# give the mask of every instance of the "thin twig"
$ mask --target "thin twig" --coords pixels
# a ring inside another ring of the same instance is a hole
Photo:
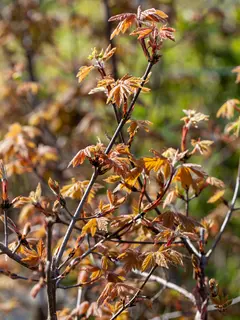
[[[184,244],[186,248],[189,252],[191,254],[195,254],[199,259],[201,255],[192,243],[189,238],[181,237],[181,239]]]
[[[233,305],[240,303],[240,296],[237,297],[232,300],[232,302],[228,307],[228,308]],[[211,304],[213,305],[209,305],[207,308],[207,309],[209,312],[218,310],[219,309],[215,306],[217,305]]]
[[[37,270],[37,267],[33,267],[23,262],[20,256],[15,253],[14,253],[2,243],[0,241],[0,250],[9,257],[13,260],[25,267],[32,270]]]
[[[98,174],[97,170],[95,169],[94,173],[93,173],[88,185],[87,189],[86,189],[84,194],[76,210],[72,219],[66,232],[62,243],[56,258],[56,265],[59,265],[61,259],[73,229],[78,218],[81,212],[85,202],[87,200],[88,196],[91,191],[92,187],[95,182],[97,178]]]
[[[206,281],[205,275],[205,271],[207,264],[207,260],[205,254],[205,230],[204,228],[200,228],[200,242],[199,246],[201,257],[200,255],[199,267],[199,271],[197,274],[197,286],[196,290],[197,300],[197,307],[198,309],[195,317],[197,320],[198,314],[200,318],[202,320],[207,320],[208,318],[207,307],[209,299]]]
[[[25,277],[9,271],[8,270],[0,269],[0,274],[2,274],[12,279],[13,280],[18,280],[16,279],[25,280],[31,282],[37,282],[40,280],[38,279]]]
[[[186,193],[186,198],[185,203],[186,215],[188,218],[189,214],[189,201],[190,203],[189,198],[189,191],[187,188]]]
[[[152,267],[151,271],[147,274],[145,279],[143,283],[134,295],[129,301],[128,303],[124,305],[112,316],[110,320],[113,320],[117,318],[122,312],[133,304],[135,300],[138,296],[150,278],[157,267],[157,265],[153,266],[155,267]]]
[[[155,280],[157,283],[161,284],[167,288],[172,289],[180,293],[188,299],[195,305],[196,305],[196,301],[194,295],[185,289],[173,283],[161,278],[161,277],[153,275],[151,275],[151,280]],[[147,273],[145,272],[141,272],[136,270],[132,271],[136,274],[143,276],[147,276]]]
[[[179,311],[176,311],[172,312],[166,313],[161,316],[152,318],[151,320],[166,320],[179,318],[184,316],[188,317],[187,316],[192,318],[193,314],[193,312],[185,312]],[[207,307],[207,311],[209,312],[218,311],[216,305],[212,304]],[[240,303],[240,296],[233,299],[231,304],[228,308],[233,305]]]
[[[231,217],[234,210],[234,206],[237,199],[238,194],[240,185],[240,160],[239,158],[238,172],[237,174],[235,188],[232,200],[228,211],[223,222],[219,232],[212,246],[209,250],[206,255],[206,258],[209,259],[216,247],[221,238],[224,231]]]
[[[120,244],[123,243],[132,244],[136,244],[145,245],[152,244],[156,245],[160,244],[161,245],[169,243],[166,241],[160,241],[156,242],[152,241],[140,241],[130,240],[114,239],[109,239],[111,240],[107,240],[111,242],[116,242]],[[172,245],[177,244],[181,244],[184,242],[181,240],[177,241],[172,242]]]
[[[8,246],[8,223],[7,214],[7,210],[5,209],[3,209],[4,217],[4,243],[7,248]]]

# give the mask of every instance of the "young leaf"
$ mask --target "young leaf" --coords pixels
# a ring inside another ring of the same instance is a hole
[[[78,82],[81,83],[94,68],[94,66],[82,66],[81,68],[80,66],[79,72],[77,74]]]
[[[90,219],[87,223],[82,229],[82,233],[80,234],[84,235],[88,233],[90,233],[93,238],[97,230],[97,219],[95,218],[92,219]]]
[[[221,117],[229,119],[233,118],[234,114],[234,110],[236,110],[240,111],[240,107],[237,105],[240,105],[240,100],[236,99],[231,99],[227,101],[226,101],[220,108],[217,113],[217,116],[218,118]]]
[[[155,261],[154,257],[154,253],[150,252],[150,254],[149,252],[142,263],[142,267],[141,270],[142,272],[149,268],[153,266]]]
[[[209,198],[207,202],[210,203],[214,203],[223,197],[223,196],[225,192],[225,190],[218,190],[218,192],[217,190],[213,196]]]

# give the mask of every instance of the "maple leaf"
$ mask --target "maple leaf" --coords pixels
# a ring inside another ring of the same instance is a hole
[[[232,122],[227,125],[225,129],[227,133],[233,132],[233,134],[237,137],[239,136],[240,128],[240,116],[239,116],[236,121]]]
[[[154,26],[150,27],[146,27],[138,28],[131,33],[129,34],[132,35],[138,35],[138,38],[136,39],[144,39],[149,36],[149,34],[153,32],[154,28]]]
[[[178,152],[180,151],[173,148],[169,148],[163,152],[162,155],[163,156],[167,158],[172,164],[173,165],[174,165],[179,161],[183,159],[186,155],[188,151],[180,152]]]
[[[125,153],[121,151],[121,147],[123,145],[117,146],[112,150],[110,151],[108,155],[102,157],[103,162],[102,167],[104,171],[104,169],[105,165],[107,169],[109,169],[113,168],[114,173],[119,174],[117,175],[121,174],[123,176],[125,176],[129,171],[129,167],[130,161],[128,157],[124,157],[124,155],[129,155],[129,151],[128,151]]]
[[[146,173],[149,174],[150,171],[153,170],[156,172],[160,170],[160,168],[167,166],[169,166],[169,163],[167,159],[163,156],[160,155],[156,157],[146,157],[142,158],[142,162],[143,161]]]
[[[149,125],[153,124],[149,121],[145,120],[135,120],[132,119],[127,121],[127,123],[130,123],[130,125],[127,130],[127,131],[129,134],[129,140],[127,144],[130,145],[131,145],[132,142],[134,137],[138,131],[139,128],[141,128],[147,132],[149,132]]]
[[[174,35],[173,34],[176,30],[173,28],[165,26],[164,26],[160,28],[159,33],[159,37],[163,40],[168,39],[172,41],[175,41]]]
[[[37,266],[40,262],[40,261],[44,263],[45,263],[46,254],[46,250],[43,243],[42,239],[40,240],[39,240],[36,246],[36,250],[31,247],[31,249],[25,248],[27,247],[22,247],[21,252],[21,253],[25,255],[27,257],[22,258],[21,261],[33,267]]]
[[[188,109],[190,110],[183,110],[183,111],[186,115],[186,117],[184,117],[180,120],[183,120],[185,122],[185,126],[188,128],[190,128],[192,126],[196,128],[198,127],[198,123],[202,121],[207,121],[209,120],[209,116],[201,113],[194,110]]]
[[[60,187],[58,182],[54,180],[50,177],[49,177],[48,181],[48,185],[49,187],[56,196],[60,196]]]
[[[108,221],[110,221],[106,218],[104,217],[101,217],[97,218],[97,226],[98,230],[107,232],[108,230]]]
[[[217,178],[213,177],[208,177],[206,180],[207,183],[218,188],[223,189],[225,188],[225,185],[223,181]]]
[[[116,81],[113,81],[111,77],[106,77],[102,80],[99,81],[97,86],[100,87],[111,88],[111,89],[108,94],[108,98],[106,102],[107,104],[111,102],[116,104],[119,108],[124,102],[126,102],[129,96],[133,95],[136,91],[137,89],[141,88],[142,92],[148,92],[151,90],[142,86],[143,80],[143,79],[139,77],[134,77],[130,75],[126,74],[120,79]],[[148,82],[146,80],[144,83]]]
[[[135,167],[125,174],[123,178],[121,179],[121,183],[114,189],[114,193],[120,190],[123,190],[127,192],[127,193],[131,193],[132,191],[136,191],[138,186],[138,179],[143,169],[142,167]]]
[[[69,184],[62,187],[60,191],[62,196],[67,197],[71,197],[69,198],[80,200],[82,197],[89,183],[89,180],[81,181],[76,181],[75,178],[72,178],[72,182]],[[87,201],[89,203],[92,201],[95,196],[96,192],[103,186],[99,185],[101,184],[95,183],[92,188]]]
[[[142,255],[137,251],[136,251],[129,249],[128,250],[118,256],[117,259],[120,260],[124,261],[124,265],[123,268],[126,273],[132,270],[133,269],[141,269],[141,266],[143,259]]]
[[[122,144],[118,145],[107,154],[105,152],[105,148],[100,142],[96,146],[92,145],[80,150],[76,155],[71,161],[68,166],[73,165],[73,167],[83,163],[86,157],[92,165],[99,168],[99,174],[103,174],[109,170],[113,168],[115,173],[124,175],[129,170],[128,168],[130,162],[128,158],[123,156],[129,156],[130,154],[128,147]]]
[[[90,233],[93,238],[97,230],[97,220],[98,219],[94,218],[92,219],[91,219],[86,223],[82,229],[81,235],[86,235],[84,234]]]
[[[174,181],[180,181],[182,186],[184,189],[188,189],[191,185],[194,189],[196,189],[196,185],[195,182],[198,181],[195,177],[195,176],[199,177],[199,179],[203,181],[205,178],[207,174],[204,171],[200,165],[192,164],[183,164],[182,166],[178,167],[178,168],[175,173],[173,180]]]
[[[114,16],[109,19],[109,21],[120,21],[119,23],[112,33],[110,39],[111,40],[117,35],[119,35],[119,33],[123,33],[124,34],[132,25],[136,20],[137,17],[136,14],[130,13],[126,13],[122,14],[119,14]]]
[[[169,264],[178,265],[179,265],[183,266],[182,255],[178,252],[177,251],[167,247],[163,246],[161,246],[157,252],[155,254],[155,262],[160,266],[167,268]]]
[[[221,288],[219,288],[218,282],[214,279],[210,279],[209,282],[209,287],[211,295],[211,299],[215,306],[220,312],[224,312],[227,308],[229,306],[232,304],[232,299],[229,299],[227,295],[225,294]]]
[[[13,123],[15,124],[11,125],[8,132],[0,143],[0,155],[8,163],[6,167],[8,175],[14,174],[21,174],[25,172],[31,172],[35,167],[40,165],[45,166],[48,161],[56,161],[58,158],[56,149],[52,147],[40,144],[38,146],[34,140],[34,139],[40,136],[41,132],[36,128],[29,126],[22,126],[18,123]]]
[[[103,152],[105,148],[104,147],[102,143],[98,143],[97,145],[92,145],[88,146],[85,148],[78,151],[78,152],[70,162],[68,165],[69,168],[72,164],[72,166],[75,167],[82,164],[85,160],[86,158],[91,159],[92,155],[93,154],[99,152]]]
[[[94,66],[82,66],[81,68],[80,66],[79,72],[78,72],[76,77],[78,78],[78,82],[81,83],[94,68]]]
[[[141,271],[143,272],[144,271],[151,267],[153,267],[153,266],[155,262],[154,254],[155,253],[152,252],[148,253],[142,263]]]
[[[19,197],[19,199],[14,206],[15,207],[20,207],[26,204],[31,204],[35,206],[41,205],[40,204],[41,196],[42,192],[41,185],[39,182],[36,188],[36,191],[31,191],[29,195],[29,197]]]
[[[234,110],[240,111],[240,107],[237,106],[240,105],[240,100],[236,99],[231,99],[227,101],[220,107],[220,108],[217,113],[217,116],[218,118],[221,117],[229,119],[233,118],[234,114]]]
[[[102,275],[103,273],[101,269],[101,268],[96,267],[92,267],[90,273],[91,271],[91,277],[90,275],[91,282],[98,280]]]
[[[133,220],[134,216],[133,215],[125,214],[127,215],[123,215],[116,217],[115,216],[111,223],[111,227],[116,228],[122,227],[123,225],[127,224]]]
[[[109,284],[108,282],[102,292],[97,301],[98,306],[102,305],[112,298],[116,297],[116,292],[113,296],[113,292],[115,285],[115,283],[109,282]]]
[[[112,175],[107,178],[103,180],[106,181],[108,183],[115,183],[121,181],[121,176],[119,175]]]
[[[119,23],[111,35],[111,39],[120,33],[124,33],[134,24],[148,24],[145,22],[149,21],[153,23],[155,22],[159,22],[166,23],[166,19],[168,18],[167,14],[160,10],[156,10],[155,8],[148,9],[144,11],[141,11],[141,9],[139,5],[137,15],[132,13],[119,14],[114,16],[109,19],[109,21],[120,21]]]
[[[153,252],[147,253],[147,254],[142,264],[142,271],[143,271],[156,264],[160,266],[168,269],[169,268],[169,264],[175,265],[179,265],[183,266],[182,255],[178,252],[177,251],[163,245],[162,245],[157,252]]]
[[[128,294],[132,294],[135,292],[135,288],[126,284],[122,283],[123,282],[118,283],[112,282],[108,282],[102,292],[97,301],[98,306],[106,304],[109,301],[113,300],[118,297],[119,298],[123,299],[130,295]]]
[[[107,225],[108,227],[108,219],[104,217],[101,217],[97,218],[93,218],[91,219],[83,226],[81,235],[86,235],[84,234],[90,233],[93,238],[97,230],[103,231],[107,232],[108,230]]]
[[[144,21],[145,20],[151,21],[160,22],[166,23],[166,19],[168,18],[168,15],[162,11],[160,10],[154,9],[156,8],[152,8],[144,11],[141,11],[140,16],[140,20]],[[139,8],[138,9],[139,11]]]
[[[208,153],[210,150],[209,146],[210,147],[214,142],[209,140],[196,140],[192,139],[191,142],[192,146],[194,146],[194,148],[192,152],[190,153],[194,154],[197,150],[200,154]]]
[[[102,199],[99,203],[98,208],[95,212],[95,214],[99,216],[101,215],[105,215],[111,213],[117,209],[126,199],[126,197],[119,198],[109,190],[107,192],[109,203],[107,204],[103,204]]]
[[[163,226],[167,228],[172,229],[174,225],[176,216],[175,217],[175,213],[171,211],[167,211],[160,214],[162,215],[158,217],[153,220],[153,223],[159,223]]]
[[[167,239],[173,236],[176,238],[176,237],[180,236],[180,234],[184,235],[187,232],[196,232],[195,228],[198,227],[204,227],[199,223],[194,219],[195,218],[185,216],[182,213],[169,211],[165,211],[159,216],[153,220],[153,224],[160,224],[160,228],[164,227],[156,239],[162,239],[167,238]],[[174,230],[175,234],[171,233],[171,230]],[[175,228],[177,227],[178,229]]]
[[[111,44],[110,44],[105,51],[103,55],[102,60],[105,61],[109,60],[114,54],[116,52],[116,48],[111,48]]]

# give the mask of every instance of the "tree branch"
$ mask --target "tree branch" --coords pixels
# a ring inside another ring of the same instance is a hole
[[[20,264],[21,265],[29,269],[33,270],[37,270],[37,267],[32,267],[24,263],[21,258],[18,254],[14,253],[2,243],[0,241],[0,250],[9,257],[13,260]]]
[[[51,249],[52,251],[52,244],[51,246],[52,238],[52,230],[53,222],[49,220],[48,222],[47,220],[47,270],[46,275],[47,279],[46,284],[47,282],[47,291],[48,311],[48,320],[57,320],[56,311],[56,281],[52,278],[53,273],[52,254]]]
[[[173,283],[159,277],[160,276],[151,275],[151,279],[156,281],[157,283],[161,284],[167,288],[172,289],[178,292],[184,296],[188,299],[195,305],[196,305],[196,301],[194,295],[185,289]],[[144,276],[147,276],[147,273],[145,272],[141,272],[136,270],[132,271],[136,274]]]
[[[5,209],[3,209],[4,217],[4,243],[7,248],[8,246],[8,223],[7,210]]]
[[[68,241],[71,235],[72,231],[79,216],[90,192],[98,176],[98,171],[99,170],[95,169],[94,173],[93,173],[87,188],[77,208],[66,232],[62,243],[56,258],[56,265],[58,266],[60,262]],[[107,155],[111,150],[118,136],[126,122],[129,118],[133,109],[137,99],[141,91],[141,89],[142,88],[138,88],[132,100],[127,113],[126,114],[121,120],[117,128],[116,129],[114,134],[105,151]],[[143,80],[141,84],[141,87],[143,86],[154,64],[153,62],[149,62],[143,77]]]
[[[38,279],[25,277],[9,271],[8,270],[0,269],[0,274],[2,274],[12,279],[13,280],[18,280],[16,279],[25,280],[31,282],[37,282],[40,280]]]

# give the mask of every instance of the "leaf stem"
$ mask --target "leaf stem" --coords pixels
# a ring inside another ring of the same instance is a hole
[[[8,223],[7,214],[7,210],[5,209],[3,209],[4,217],[4,243],[7,248],[8,246]]]

